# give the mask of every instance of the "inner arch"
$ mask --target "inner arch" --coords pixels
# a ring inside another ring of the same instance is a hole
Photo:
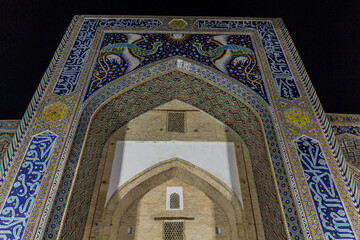
[[[105,209],[103,222],[101,222],[100,239],[118,239],[117,229],[121,222],[126,222],[122,217],[131,205],[148,192],[169,180],[175,179],[188,185],[192,186],[206,194],[216,204],[225,212],[230,229],[228,236],[231,239],[249,239],[245,232],[244,218],[242,208],[238,199],[228,187],[209,173],[181,159],[175,158],[161,162],[144,171],[140,174],[134,180],[129,182],[118,189],[113,195]],[[188,212],[183,215],[162,213],[154,216],[159,218],[176,215],[181,218],[192,217],[191,213]]]
[[[260,206],[262,210],[262,220],[264,224],[266,238],[279,239],[286,238],[284,222],[274,179],[272,167],[269,158],[261,124],[255,113],[235,96],[203,80],[181,72],[174,71],[147,81],[113,98],[100,107],[93,117],[88,129],[86,141],[82,151],[82,155],[77,175],[69,201],[64,223],[70,222],[79,228],[85,229],[86,218],[94,187],[94,180],[82,181],[90,175],[96,176],[103,147],[106,141],[113,133],[131,120],[160,105],[175,99],[191,105],[203,111],[224,123],[238,134],[242,138],[249,149],[253,173]],[[67,229],[61,237],[65,238],[73,231]],[[80,193],[83,201],[77,200]],[[273,205],[268,207],[269,199]],[[75,215],[84,217],[75,219]]]

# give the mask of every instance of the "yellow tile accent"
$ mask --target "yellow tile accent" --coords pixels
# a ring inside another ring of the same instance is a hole
[[[185,20],[181,19],[174,19],[170,21],[169,24],[172,28],[177,29],[182,29],[186,27],[187,23]]]
[[[293,125],[301,128],[307,125],[311,122],[309,116],[307,112],[297,108],[291,108],[285,112],[286,120]]]
[[[53,122],[61,119],[65,116],[67,109],[67,107],[60,103],[56,103],[45,108],[44,112],[42,116],[43,119],[49,122]]]

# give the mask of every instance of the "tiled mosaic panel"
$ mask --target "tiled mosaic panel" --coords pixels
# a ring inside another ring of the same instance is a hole
[[[89,50],[97,29],[99,27],[121,27],[130,29],[135,28],[141,28],[154,29],[161,25],[160,21],[156,19],[85,19],[70,53],[66,61],[60,76],[54,89],[54,93],[62,96],[70,93],[74,91],[76,87],[87,56]]]
[[[87,126],[91,115],[96,109],[98,109],[105,100],[116,96],[125,89],[157,76],[164,74],[175,69],[180,68],[190,73],[205,79],[233,93],[251,106],[259,115],[263,124],[266,137],[278,185],[290,236],[296,239],[302,238],[303,235],[298,218],[298,213],[296,208],[294,199],[290,188],[296,191],[294,179],[292,177],[291,168],[290,164],[287,160],[282,158],[278,141],[275,132],[273,121],[270,116],[270,112],[264,104],[265,103],[249,92],[245,89],[233,82],[213,72],[206,68],[177,59],[173,59],[158,64],[142,70],[122,81],[116,81],[107,88],[102,89],[100,94],[95,95],[87,105],[84,110],[85,114],[82,115],[82,120],[84,123],[83,128]],[[301,217],[306,229],[305,230],[307,237],[310,234],[306,220],[301,204],[299,205]],[[66,200],[62,196],[68,196],[69,188],[63,188],[61,199],[63,205]],[[58,220],[50,222],[54,229],[57,229],[58,224]],[[284,164],[288,165],[286,173]],[[73,171],[70,167],[69,172]]]
[[[225,21],[221,21],[220,20],[221,24],[216,24],[216,27],[214,28],[230,29],[243,28],[244,26],[242,23],[248,22],[247,24],[251,25],[253,24],[249,22],[260,22],[261,21],[233,21],[229,22]],[[266,36],[267,33],[264,33],[267,31],[265,26],[264,29],[259,30],[260,34],[261,33],[262,37]],[[283,94],[287,92],[280,89],[283,88],[278,86],[278,89],[280,94]],[[266,51],[271,51],[270,45],[269,45],[265,47]],[[111,22],[112,21],[108,19],[105,21],[107,21]],[[268,25],[271,25],[270,21],[269,23],[268,21]],[[269,62],[271,62],[271,61],[268,56]],[[295,206],[293,206],[294,208],[295,210]],[[291,99],[291,97],[288,98]],[[213,20],[212,22],[214,22]],[[270,29],[269,27],[268,29]],[[91,31],[90,29],[89,31]],[[274,54],[273,56],[275,56]],[[73,89],[75,89],[74,87]],[[272,152],[271,154],[273,154]],[[285,89],[286,91],[286,88]]]
[[[16,130],[16,129],[18,126],[20,122],[20,120],[0,120],[0,132],[12,131]]]
[[[305,176],[308,183],[311,194],[314,200],[315,208],[319,217],[322,228],[326,239],[356,239],[349,221],[344,208],[342,204],[337,190],[329,169],[327,165],[326,160],[318,142],[310,138],[304,136],[295,140],[295,143],[299,157],[301,161]]]
[[[194,25],[200,29],[256,29],[259,33],[265,49],[266,53],[280,96],[286,99],[291,100],[298,98],[300,95],[289,67],[286,60],[278,39],[270,21],[212,21],[198,20]],[[99,26],[104,27],[150,28],[154,29],[160,26],[161,22],[155,19],[85,19],[75,43],[56,85],[54,93],[61,95],[65,95],[74,91],[78,82],[86,57],[96,31]],[[149,50],[151,46],[146,42],[146,50]],[[185,52],[186,57],[190,56],[192,52]],[[238,63],[246,60],[239,58],[237,61]],[[253,84],[260,88],[259,83]],[[204,50],[215,50],[210,48]],[[129,49],[128,45],[125,49]],[[134,46],[129,47],[134,49]],[[122,66],[126,68],[127,66]]]
[[[33,207],[40,188],[40,184],[47,167],[57,136],[50,132],[45,132],[33,137],[25,154],[25,157],[20,167],[12,187],[3,207],[0,214],[0,239],[21,239],[24,232],[24,228],[32,213]]]
[[[294,77],[291,72],[289,65],[286,60],[285,55],[281,47],[278,37],[277,37],[273,26],[270,21],[244,21],[240,20],[236,21],[220,20],[197,20],[194,25],[200,29],[204,30],[213,29],[223,30],[240,29],[249,29],[247,28],[255,29],[259,32],[273,76],[276,82],[278,91],[280,96],[285,99],[289,100],[293,100],[300,97],[300,93],[296,85]]]
[[[355,184],[358,185],[356,186],[360,188],[360,171],[359,169],[354,167],[350,165],[349,171],[353,178],[354,178],[355,182]]]
[[[353,178],[358,188],[360,189],[360,126],[358,125],[360,122],[360,115],[335,114],[326,114],[329,120],[337,141],[340,146],[343,155],[349,165],[349,173]]]
[[[3,159],[10,144],[14,135],[15,135],[16,131],[17,128],[20,121],[18,120],[0,120],[0,160],[2,163],[3,165]]]
[[[349,163],[359,169],[360,169],[360,139],[349,139],[343,138],[345,139],[338,140],[339,143],[343,154],[348,163]]]
[[[337,135],[336,138],[339,144],[346,161],[350,166],[350,173],[353,177],[355,181],[357,186],[360,187],[360,137],[351,136],[345,135]]]
[[[9,146],[10,142],[10,136],[0,136],[0,160],[1,162]]]
[[[334,123],[336,122],[343,123],[357,124],[360,124],[360,115],[341,114],[328,114],[327,112],[327,117],[330,122],[331,122],[332,126],[335,125],[339,125]],[[340,126],[344,124],[339,124]]]
[[[12,144],[10,144],[9,149],[4,157],[4,161],[2,163],[0,167],[0,184],[6,188],[9,188],[8,183],[3,182],[5,174],[9,169],[12,163],[14,157],[20,146],[21,142],[30,123],[33,117],[35,112],[37,112],[39,105],[52,76],[55,67],[60,59],[65,45],[67,45],[67,42],[80,16],[74,16],[59,45],[55,52],[53,57],[40,82],[38,87],[35,92],[21,120],[9,120],[12,122],[17,122],[18,128],[14,136]]]
[[[336,125],[332,125],[332,129],[334,130],[335,135],[338,135],[346,133],[351,134],[356,136],[360,136],[360,126],[346,126]]]
[[[257,93],[268,102],[267,96],[258,63],[256,58],[253,44],[249,35],[221,35],[199,34],[184,34],[180,33],[166,34],[139,34],[105,33],[103,39],[92,76],[84,100],[90,97],[93,93],[107,84],[121,76],[147,64],[175,56],[187,58],[219,70],[244,84]]]
[[[106,140],[118,129],[132,119],[155,107],[174,99],[178,99],[194,106],[204,111],[225,123],[239,134],[251,148],[251,155],[260,204],[263,210],[262,216],[266,232],[267,239],[286,239],[285,228],[282,219],[281,208],[276,195],[275,184],[271,174],[271,166],[266,151],[259,121],[252,113],[250,109],[244,105],[236,98],[206,82],[182,73],[170,73],[142,84],[112,100],[97,113],[92,123],[80,165],[77,179],[74,186],[72,196],[68,204],[68,209],[60,239],[69,238],[71,233],[81,238],[86,222],[87,214],[96,177],[90,178],[86,176],[96,176],[102,148]],[[64,174],[49,219],[46,229],[46,238],[52,238],[57,235],[62,213],[67,201],[67,192],[72,182],[73,172],[77,164],[80,150],[86,129],[87,121],[80,121],[80,127],[77,131],[70,157],[65,167]],[[290,208],[285,207],[287,218],[291,220],[288,223],[293,239],[303,239],[295,207],[293,204]],[[276,173],[284,180],[284,186],[288,186],[284,169]],[[84,113],[83,119],[87,119],[91,113]],[[289,189],[285,196],[291,198],[291,193]],[[283,199],[288,204],[294,202]],[[275,163],[280,168],[281,164]]]

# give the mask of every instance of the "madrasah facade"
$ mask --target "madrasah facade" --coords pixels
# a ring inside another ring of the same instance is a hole
[[[0,210],[0,239],[162,239],[166,240],[175,239],[360,239],[359,213],[360,161],[360,116],[325,113],[282,19],[256,18],[89,16],[74,16],[22,120],[0,120],[1,171]]]

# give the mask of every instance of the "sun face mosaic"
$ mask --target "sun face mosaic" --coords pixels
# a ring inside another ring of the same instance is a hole
[[[239,134],[255,149],[262,149],[269,158],[267,169],[255,168],[254,172],[259,180],[258,188],[262,188],[261,180],[270,183],[273,176],[272,190],[259,191],[261,203],[268,203],[267,199],[278,199],[277,218],[271,219],[272,215],[263,210],[262,217],[267,225],[266,236],[280,236],[273,239],[295,239],[355,239],[360,237],[358,188],[342,156],[333,134],[359,136],[359,127],[339,123],[331,130],[312,85],[285,27],[280,19],[244,19],[193,17],[148,17],[76,16],[71,24],[22,121],[8,149],[1,153],[6,156],[2,166],[3,185],[0,192],[1,212],[0,235],[9,238],[58,238],[67,237],[81,240],[87,216],[86,208],[77,208],[77,203],[90,201],[92,183],[73,176],[86,176],[88,169],[96,175],[97,167],[93,152],[81,152],[87,142],[97,147],[99,139],[87,135],[87,129],[95,113],[100,112],[105,103],[112,107],[112,98],[123,98],[124,102],[135,102],[131,106],[123,105],[121,114],[115,110],[103,115],[110,122],[102,122],[106,133],[101,137],[102,144],[117,126],[113,124],[124,118],[136,117],[148,108],[144,105],[135,107],[138,92],[129,90],[141,89],[143,95],[153,96],[154,89],[161,89],[162,99],[150,97],[153,105],[155,101],[164,102],[177,96],[191,102],[222,121],[232,125],[232,118],[236,119]],[[166,84],[164,80],[174,71],[187,76],[188,81],[181,89],[173,88],[177,83]],[[232,111],[230,103],[245,105],[256,117],[252,118]],[[81,212],[72,220],[80,222],[78,230],[64,220],[73,210]],[[21,195],[22,179],[32,195],[28,202]],[[40,169],[28,169],[32,160],[44,167]],[[262,165],[261,159],[254,154],[252,163]],[[284,229],[271,230],[282,225],[275,222],[284,220]],[[210,96],[199,98],[210,89],[214,92]],[[341,122],[348,118],[329,116]],[[76,102],[76,107],[61,103]],[[269,181],[260,177],[273,171],[273,175],[265,175]],[[348,154],[355,152],[348,145]],[[65,129],[59,135],[55,129]],[[88,184],[89,188],[81,188],[81,184]],[[97,148],[96,154],[101,154],[101,147]],[[264,141],[257,141],[262,133]],[[360,122],[358,117],[350,117],[355,121]],[[117,116],[115,121],[111,121],[111,116]],[[39,121],[43,122],[42,126],[35,125]],[[214,109],[211,104],[221,107]],[[242,129],[247,124],[250,128]]]

